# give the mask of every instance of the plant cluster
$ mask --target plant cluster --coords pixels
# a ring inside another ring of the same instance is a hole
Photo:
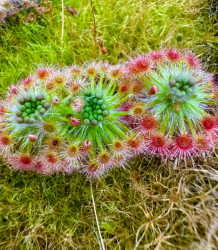
[[[2,0],[0,3],[0,22],[4,21],[7,16],[11,16],[15,14],[19,11],[19,1],[15,0]]]
[[[202,67],[199,60],[188,49],[184,54],[174,49],[168,49],[161,51],[156,51],[146,54],[142,54],[130,59],[128,63],[127,70],[133,79],[140,81],[144,88],[139,99],[144,109],[139,119],[133,123],[131,118],[129,125],[134,127],[145,139],[146,147],[148,154],[158,155],[163,159],[175,159],[177,164],[181,159],[186,161],[187,158],[200,157],[204,159],[217,147],[217,139],[218,117],[216,113],[217,94],[218,92],[213,75],[205,72]],[[126,110],[135,105],[133,102],[129,101],[122,107]]]
[[[39,5],[38,0],[34,0],[30,1],[26,0],[1,0],[0,5],[0,22],[5,22],[5,19],[10,16],[10,17],[14,17],[18,12],[25,9],[29,11],[31,10],[29,9],[35,8],[39,14],[43,14],[48,11],[45,7]],[[29,17],[31,17],[32,13],[31,12]]]
[[[129,113],[120,111],[119,106],[128,98],[124,98],[121,94],[117,93],[118,81],[122,74],[122,68],[100,63],[98,64],[91,64],[84,68],[73,66],[60,69],[53,67],[39,68],[35,74],[31,75],[25,79],[21,79],[18,85],[11,85],[6,99],[2,101],[0,106],[1,122],[0,145],[3,158],[15,169],[34,170],[46,174],[52,174],[56,172],[65,172],[70,173],[74,170],[85,172],[87,176],[94,177],[102,175],[112,167],[125,166],[131,158],[131,143],[129,138],[133,133],[123,124],[119,120],[120,117]]]
[[[36,72],[25,79],[21,79],[18,85],[11,85],[6,99],[1,101],[0,108],[0,147],[4,160],[15,169],[34,170],[44,174],[50,174],[61,172],[70,173],[76,170],[86,174],[90,178],[96,178],[108,172],[111,168],[128,166],[130,161],[138,155],[149,157],[157,156],[164,160],[175,160],[175,165],[182,160],[192,159],[199,156],[205,160],[217,146],[218,139],[218,116],[214,114],[218,95],[218,90],[215,85],[213,75],[206,73],[202,68],[198,59],[187,50],[185,54],[173,49],[165,49],[145,54],[141,54],[124,63],[113,65],[106,63],[91,63],[81,67],[75,65],[62,68],[54,67],[39,67]]]

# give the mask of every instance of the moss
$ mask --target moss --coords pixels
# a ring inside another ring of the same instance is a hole
[[[171,46],[188,47],[202,57],[206,61],[208,57],[212,62],[217,56],[217,37],[214,37],[215,33],[215,15],[209,15],[208,10],[211,2],[194,0],[190,1],[186,0],[182,1],[151,1],[125,0],[113,1],[102,0],[97,2],[94,1],[94,7],[97,30],[97,39],[101,40],[107,48],[109,52],[107,56],[102,55],[98,46],[96,57],[102,59],[106,59],[115,64],[120,58],[124,58],[134,50],[146,52],[150,49],[156,49],[163,46]],[[29,14],[24,11],[20,13],[15,19],[10,19],[6,24],[1,24],[0,29],[0,34],[1,78],[0,83],[2,87],[6,87],[10,82],[16,82],[19,78],[27,76],[33,69],[37,65],[42,63],[49,64],[60,64],[61,60],[61,1],[54,0],[51,5],[53,11],[54,27],[53,27],[50,13],[46,13],[43,17],[38,15],[34,23],[24,23],[24,17]],[[78,19],[78,35],[77,32],[77,19],[67,12],[72,25],[73,41],[71,38],[70,27],[68,20],[65,15],[64,22],[63,66],[74,63],[81,63],[92,59],[94,46],[93,37],[93,19],[89,0],[81,1],[72,1],[69,0],[64,2],[65,5],[73,6],[77,11],[80,9]],[[211,64],[211,71],[215,67]]]
[[[210,234],[210,227],[212,223],[217,221],[217,209],[212,205],[217,203],[217,189],[218,173],[207,168],[201,169],[197,166],[194,168],[190,166],[186,169],[173,170],[171,166],[161,167],[159,160],[154,160],[152,165],[147,161],[138,159],[130,170],[119,171],[115,170],[105,179],[94,183],[94,193],[97,212],[105,246],[109,249],[132,249],[137,244],[140,250],[149,243],[151,248],[159,245],[164,249],[188,249],[192,242],[200,243],[200,238],[205,239],[205,235]],[[11,172],[8,168],[2,166],[0,175],[1,183],[0,207],[1,211],[0,219],[1,229],[0,240],[1,244],[0,249],[50,249],[63,249],[61,248],[72,249],[78,247],[82,249],[99,249],[96,233],[96,223],[94,217],[89,183],[78,174],[54,176],[41,176],[32,174]]]

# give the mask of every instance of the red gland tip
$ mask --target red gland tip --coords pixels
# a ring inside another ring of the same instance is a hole
[[[70,120],[70,125],[76,127],[80,125],[81,124],[81,120],[78,118],[72,117]]]
[[[153,85],[150,89],[148,94],[151,95],[155,95],[158,91],[158,87],[155,85]]]
[[[18,94],[19,90],[18,89],[15,85],[11,85],[10,87],[9,85],[9,90],[11,94],[16,94],[14,95]]]
[[[32,143],[36,142],[38,138],[37,137],[36,135],[32,134],[30,136],[29,134],[29,139]]]
[[[90,140],[87,139],[84,143],[85,147],[88,149],[90,149],[92,145]]]
[[[188,150],[192,148],[193,146],[193,141],[191,137],[187,135],[180,135],[177,137],[177,141],[176,142],[178,147],[183,150]]]
[[[51,103],[54,105],[58,105],[60,102],[58,97],[52,97],[51,99]]]
[[[209,131],[213,129],[216,125],[216,119],[215,121],[214,117],[203,117],[201,121],[202,125],[203,125],[204,129]]]

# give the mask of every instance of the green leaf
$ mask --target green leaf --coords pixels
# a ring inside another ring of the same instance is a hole
[[[70,126],[68,123],[67,125],[63,127],[63,129],[60,134],[62,136],[65,134]]]

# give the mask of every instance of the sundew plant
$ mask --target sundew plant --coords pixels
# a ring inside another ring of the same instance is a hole
[[[186,160],[187,158],[200,157],[206,158],[207,155],[216,148],[217,142],[217,135],[218,118],[216,114],[217,90],[213,75],[205,72],[202,67],[198,59],[188,49],[184,54],[174,49],[166,49],[158,51],[154,51],[147,54],[141,54],[129,60],[127,67],[127,71],[132,78],[139,80],[144,87],[144,90],[139,99],[145,110],[138,121],[130,120],[127,125],[134,127],[145,138],[146,149],[145,151],[147,155],[157,155],[164,159],[175,159],[177,161],[181,159]],[[128,100],[124,105],[131,107],[135,101]]]
[[[110,169],[114,167],[123,167],[127,166],[130,159],[135,156],[135,134],[120,121],[121,116],[129,114],[129,111],[120,111],[119,108],[129,97],[121,92],[119,90],[124,72],[122,65],[112,66],[106,63],[90,63],[83,68],[76,66],[71,66],[60,69],[52,67],[42,67],[37,70],[35,74],[21,80],[17,86],[11,85],[6,99],[1,102],[1,123],[0,145],[3,158],[16,170],[34,170],[46,174],[51,174],[61,172],[70,173],[75,170],[83,172],[90,178],[97,177],[105,173]]]
[[[148,54],[141,54],[127,62],[115,65],[99,62],[88,63],[82,67],[74,65],[62,68],[54,67],[40,67],[36,72],[25,79],[21,79],[18,85],[10,85],[6,99],[2,101],[0,106],[1,116],[0,124],[1,128],[0,141],[0,146],[3,158],[13,169],[32,170],[45,174],[50,174],[62,172],[69,173],[76,171],[83,173],[89,178],[96,178],[105,174],[114,167],[125,167],[129,165],[130,160],[140,155],[147,157],[157,156],[164,160],[175,160],[176,165],[181,160],[186,161],[195,157],[206,159],[216,149],[218,133],[218,118],[214,111],[218,97],[213,77],[214,76],[203,71],[197,58],[188,51],[184,55],[178,51],[171,49],[166,49],[162,51],[155,51]]]

